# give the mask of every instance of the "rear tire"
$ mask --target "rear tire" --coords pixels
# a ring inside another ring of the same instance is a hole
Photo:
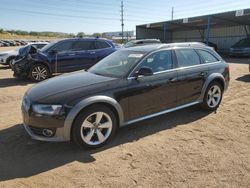
[[[104,105],[94,105],[84,110],[77,116],[77,117],[72,128],[72,135],[73,141],[81,147],[91,149],[98,148],[104,145],[112,139],[112,138],[115,134],[118,126],[117,119],[117,118],[114,112],[109,108]]]
[[[37,82],[38,82],[48,79],[50,77],[50,73],[48,67],[42,64],[35,64],[31,67],[30,71],[29,76],[30,77],[32,81]]]
[[[221,102],[223,94],[223,88],[220,83],[216,82],[217,81],[212,81],[207,88],[205,93],[202,105],[201,105],[203,109],[214,111],[215,110],[218,108]]]

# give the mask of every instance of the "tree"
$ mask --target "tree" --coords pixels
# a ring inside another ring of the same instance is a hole
[[[93,35],[91,36],[96,37],[101,37],[103,35],[100,33],[93,33]]]
[[[86,36],[84,32],[79,32],[76,36],[81,38]]]

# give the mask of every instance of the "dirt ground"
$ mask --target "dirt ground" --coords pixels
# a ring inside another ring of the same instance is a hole
[[[22,122],[20,108],[21,99],[24,93],[33,83],[13,79],[11,70],[0,66],[0,187],[131,187],[238,187],[250,187],[250,76],[246,59],[227,59],[230,63],[231,79],[229,90],[225,94],[221,105],[217,112],[211,113],[201,110],[197,107],[192,107],[155,118],[120,129],[117,136],[108,145],[103,148],[91,151],[82,150],[69,143],[46,143],[31,140],[22,127]]]

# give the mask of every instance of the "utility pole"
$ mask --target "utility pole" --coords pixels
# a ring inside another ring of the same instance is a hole
[[[174,17],[174,7],[172,7],[171,18],[172,21]]]
[[[124,40],[124,9],[123,0],[121,0],[121,20],[122,34],[122,44]]]

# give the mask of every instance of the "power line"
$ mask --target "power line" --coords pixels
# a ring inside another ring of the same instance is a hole
[[[174,7],[172,7],[171,16],[171,20],[173,20],[174,16]]]
[[[124,10],[123,7],[124,9],[123,0],[121,0],[121,20],[122,34],[122,42],[123,44],[124,36],[124,16],[123,18],[124,14]]]
[[[45,15],[60,17],[64,17],[77,18],[85,19],[102,20],[114,20],[119,21],[119,19],[118,18],[104,17],[97,17],[85,16],[81,16],[65,14],[60,14],[48,13],[37,11],[24,10],[18,9],[13,9],[4,7],[0,7],[4,10],[15,11],[21,12],[34,14]],[[152,22],[148,20],[131,19],[127,19],[126,21],[131,22],[144,22],[142,21],[148,22]],[[124,18],[123,21],[125,20]]]

